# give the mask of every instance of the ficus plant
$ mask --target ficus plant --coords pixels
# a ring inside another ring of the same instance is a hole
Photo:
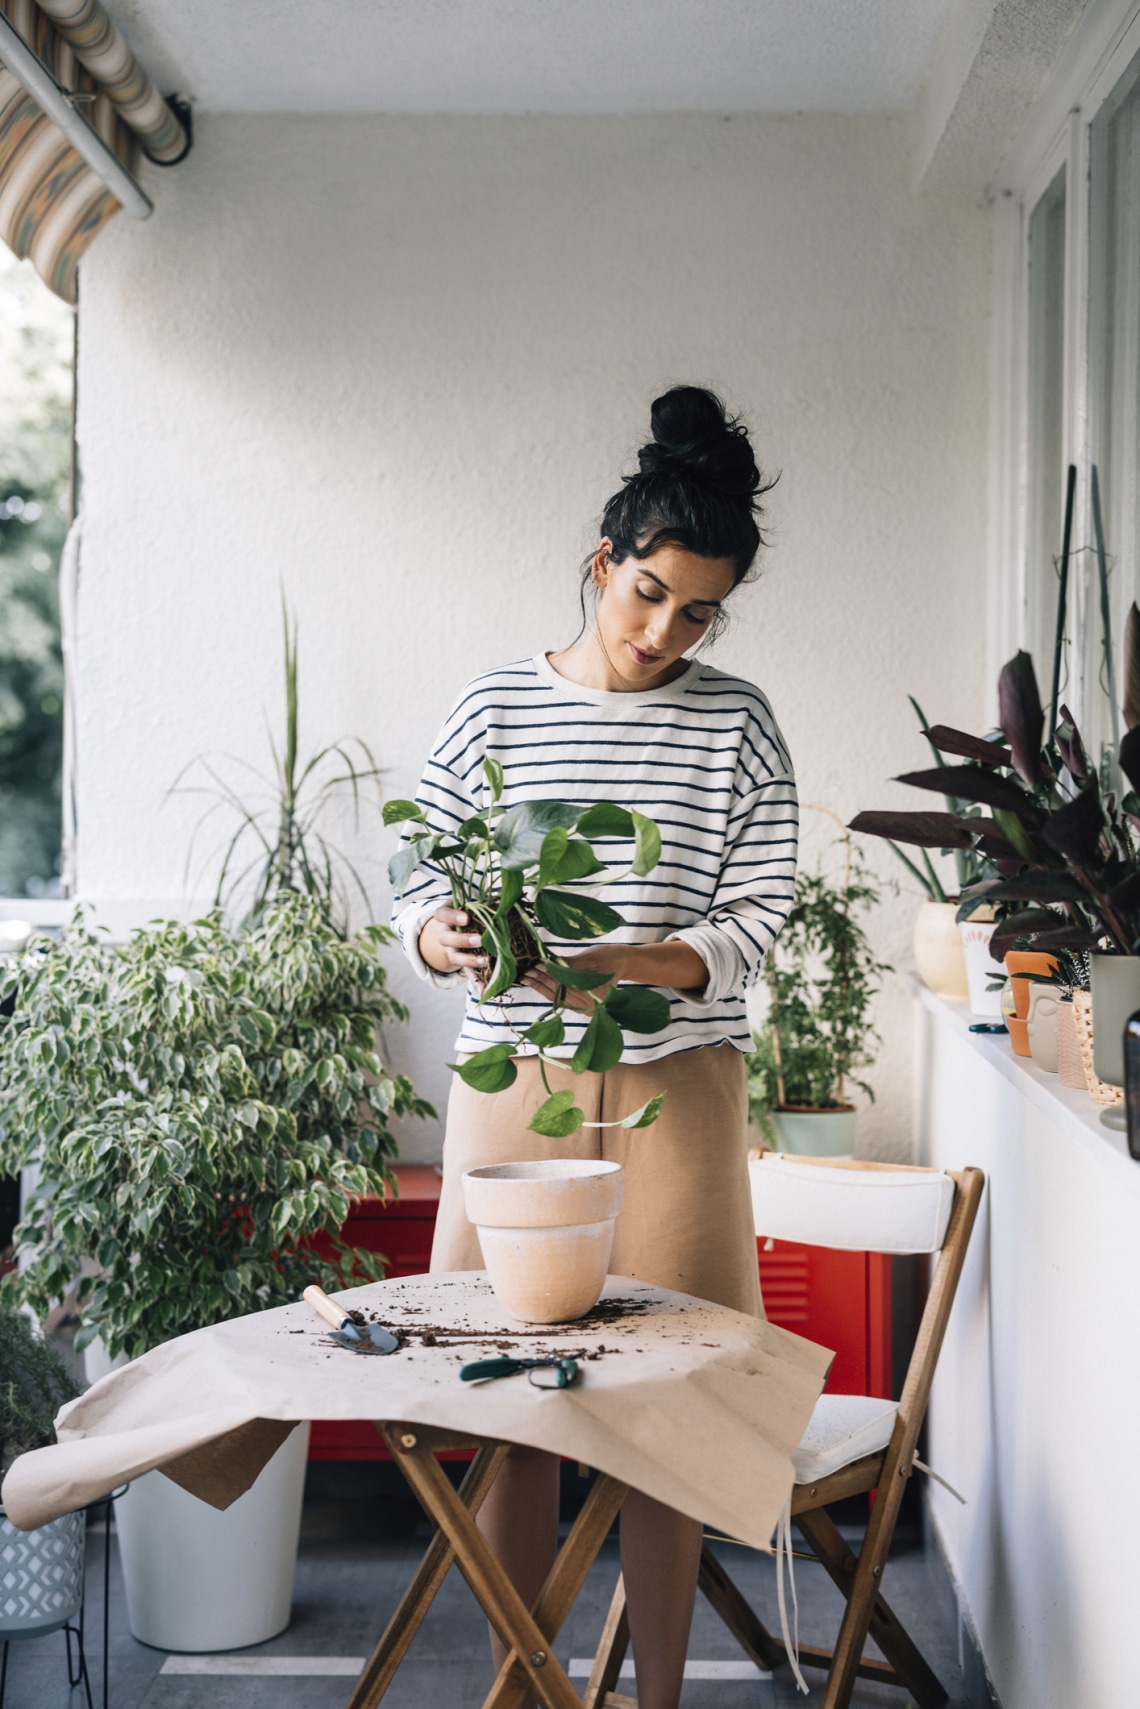
[[[1140,613],[1133,605],[1127,629],[1124,714],[1127,727],[1115,757],[1126,786],[1121,796],[1104,789],[1068,709],[1062,705],[1049,738],[1031,657],[1022,651],[1003,668],[999,681],[1000,737],[979,738],[941,725],[929,730],[929,740],[964,763],[904,774],[896,780],[990,810],[981,816],[932,812],[864,812],[851,821],[851,829],[942,851],[972,848],[991,860],[995,873],[963,891],[957,917],[966,918],[984,904],[994,904],[999,922],[990,944],[991,957],[999,962],[1020,939],[1041,952],[1096,950],[1123,955],[1140,954]]]
[[[433,1114],[405,1077],[388,1073],[376,1051],[378,1029],[406,1013],[388,991],[378,951],[391,934],[377,926],[343,938],[314,898],[283,892],[245,930],[231,932],[219,912],[191,924],[159,922],[115,944],[76,919],[60,943],[38,936],[11,963],[2,987],[15,1009],[0,1020],[0,1174],[36,1165],[41,1173],[15,1234],[20,1267],[2,1285],[43,1315],[75,1285],[82,1258],[98,1267],[78,1280],[79,1351],[98,1334],[110,1354],[135,1355],[189,1330],[293,1300],[317,1275],[338,1286],[383,1275],[383,1257],[347,1246],[340,1234],[353,1198],[387,1194],[396,1147],[388,1118]]]
[[[530,969],[542,967],[559,987],[553,1004],[514,1040],[495,1044],[450,1067],[471,1087],[490,1094],[508,1088],[518,1076],[514,1057],[524,1042],[537,1054],[547,1097],[529,1124],[532,1130],[554,1137],[567,1137],[583,1126],[648,1127],[659,1115],[664,1093],[617,1122],[587,1123],[571,1089],[551,1091],[546,1066],[569,1067],[574,1073],[607,1071],[621,1061],[624,1031],[650,1035],[668,1025],[669,1003],[661,993],[639,985],[616,985],[598,997],[572,1057],[552,1055],[566,1041],[564,1014],[568,991],[592,993],[610,984],[614,973],[578,968],[550,950],[541,935],[545,931],[558,940],[588,940],[616,930],[625,923],[620,913],[581,885],[603,873],[606,885],[617,877],[594,852],[592,839],[631,838],[635,849],[629,872],[642,877],[654,869],[661,855],[661,835],[651,818],[609,802],[582,807],[553,800],[525,801],[509,807],[503,806],[504,773],[497,760],[483,761],[489,804],[449,833],[432,832],[418,803],[404,799],[385,804],[385,823],[407,827],[402,845],[388,865],[395,895],[402,895],[417,869],[428,863],[447,878],[453,904],[479,925],[490,966],[479,996],[480,1004],[497,1000]]]

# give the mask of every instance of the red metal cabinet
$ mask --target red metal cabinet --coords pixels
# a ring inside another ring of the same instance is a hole
[[[829,1392],[891,1396],[891,1282],[889,1258],[875,1254],[844,1252],[783,1242],[758,1240],[760,1277],[766,1311],[771,1321],[834,1350],[836,1355],[827,1386]],[[428,1269],[441,1181],[432,1165],[398,1164],[399,1197],[389,1201],[363,1200],[356,1204],[343,1232],[352,1244],[386,1255],[391,1277],[423,1273]],[[370,1421],[348,1422],[315,1421],[312,1428],[309,1458],[320,1460],[387,1459]]]

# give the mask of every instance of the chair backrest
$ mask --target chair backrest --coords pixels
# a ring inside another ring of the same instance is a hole
[[[932,1253],[941,1250],[950,1220],[955,1193],[955,1179],[940,1170],[879,1164],[846,1159],[820,1159],[767,1154],[749,1163],[755,1230],[759,1236],[840,1249],[896,1254]]]

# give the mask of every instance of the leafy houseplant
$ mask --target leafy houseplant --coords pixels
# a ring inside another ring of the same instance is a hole
[[[655,868],[661,853],[660,833],[652,820],[633,810],[602,802],[585,808],[557,801],[526,801],[506,809],[501,803],[505,775],[496,760],[484,761],[490,804],[450,833],[431,832],[422,809],[409,799],[385,804],[384,822],[414,826],[388,865],[395,894],[402,895],[416,869],[429,861],[449,882],[453,905],[478,920],[491,965],[479,1002],[495,1001],[529,969],[541,966],[560,987],[554,1003],[514,1041],[493,1045],[452,1067],[469,1086],[491,1094],[509,1087],[518,1076],[513,1056],[524,1039],[536,1049],[547,1097],[528,1126],[552,1137],[567,1137],[583,1125],[645,1127],[657,1118],[665,1094],[659,1094],[619,1122],[587,1124],[571,1089],[551,1093],[546,1065],[568,1066],[566,1060],[549,1054],[564,1042],[567,991],[591,992],[608,984],[613,974],[577,968],[547,950],[540,931],[571,941],[598,937],[625,924],[618,911],[581,888],[566,888],[605,872],[604,884],[614,880],[590,845],[593,837],[633,838],[632,873],[642,877]],[[661,993],[637,985],[620,985],[598,998],[569,1066],[575,1073],[609,1070],[621,1060],[624,1029],[645,1035],[659,1031],[669,1022],[669,1003]]]
[[[80,1256],[91,1255],[101,1268],[77,1284],[83,1320],[77,1350],[99,1335],[112,1358],[121,1351],[132,1357],[185,1331],[294,1299],[319,1266],[309,1243],[321,1233],[334,1254],[328,1264],[337,1285],[383,1272],[381,1257],[347,1247],[338,1233],[354,1196],[386,1193],[394,1147],[388,1116],[431,1113],[404,1077],[388,1075],[374,1049],[377,1027],[406,1013],[388,992],[377,952],[390,935],[378,926],[344,939],[314,899],[283,893],[247,929],[231,934],[217,913],[190,925],[160,922],[116,946],[93,934],[79,917],[62,942],[33,938],[8,975],[4,990],[17,993],[14,1013],[0,1020],[0,1171],[38,1165],[42,1176],[15,1236],[24,1265],[3,1283],[42,1314],[73,1285]]]
[[[253,797],[228,778],[213,759],[200,755],[178,778],[171,792],[200,793],[215,798],[202,820],[203,826],[219,810],[234,814],[238,823],[220,847],[221,861],[214,906],[229,905],[241,897],[248,902],[248,918],[255,919],[283,892],[294,892],[316,898],[326,918],[343,935],[347,935],[349,892],[355,892],[369,914],[368,894],[356,869],[319,828],[330,805],[339,797],[350,798],[357,814],[364,788],[379,784],[380,771],[369,747],[357,737],[323,746],[304,761],[300,758],[297,627],[283,604],[285,725],[280,745],[271,737],[272,775],[252,771]],[[200,785],[181,781],[196,768],[204,772],[208,782]]]
[[[769,1142],[789,1148],[789,1131],[781,1131],[782,1114],[852,1111],[846,1093],[853,1084],[873,1099],[873,1090],[856,1075],[871,1064],[878,1039],[869,1015],[881,974],[890,970],[875,959],[857,915],[879,903],[879,893],[856,859],[852,862],[842,886],[833,885],[821,874],[798,876],[795,901],[775,947],[769,954],[766,975],[770,998],[769,1012],[749,1060],[749,1113]]]
[[[15,1459],[24,1452],[52,1444],[56,1440],[53,1421],[60,1407],[80,1392],[55,1348],[35,1331],[27,1315],[9,1305],[0,1305],[0,1476],[5,1474]]]

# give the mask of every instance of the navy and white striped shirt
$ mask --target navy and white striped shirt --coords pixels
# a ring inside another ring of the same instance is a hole
[[[767,700],[752,684],[696,661],[672,684],[641,692],[593,691],[562,678],[542,655],[485,673],[467,685],[440,733],[416,797],[433,831],[448,832],[489,803],[482,762],[489,755],[504,767],[504,804],[547,798],[585,805],[605,800],[636,809],[656,821],[664,843],[660,862],[647,877],[625,876],[591,892],[617,909],[628,924],[600,942],[652,943],[676,937],[692,945],[709,969],[708,984],[698,992],[663,991],[671,1006],[671,1023],[656,1035],[626,1035],[625,1061],[643,1062],[691,1048],[727,1042],[744,1052],[753,1048],[743,1000],[792,904],[797,846],[797,801],[792,764]],[[482,1008],[470,994],[457,1051],[471,1053],[519,1035],[548,1005],[527,987],[516,987]],[[427,917],[451,896],[445,876],[426,865],[416,871],[392,921],[419,975],[443,987],[463,980],[463,973],[437,974],[418,953],[418,936]],[[632,841],[614,837],[595,841],[598,856],[620,872],[629,869]],[[562,1056],[572,1056],[587,1019],[568,1009]],[[548,939],[552,948],[572,952],[588,945]]]

